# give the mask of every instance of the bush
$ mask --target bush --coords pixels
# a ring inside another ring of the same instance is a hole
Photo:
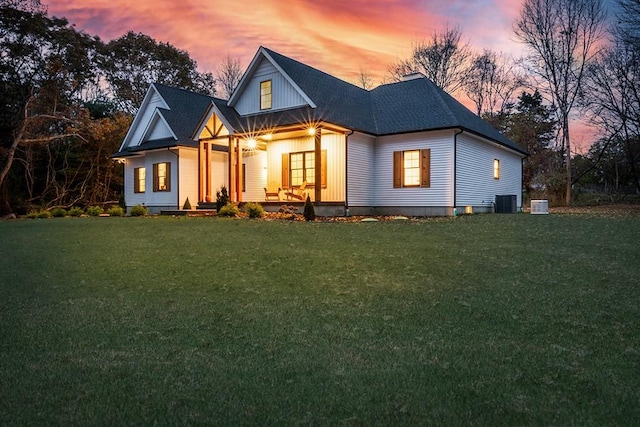
[[[52,210],[51,215],[54,217],[63,217],[67,216],[67,211],[63,208],[59,207]]]
[[[142,216],[146,215],[147,211],[146,207],[139,205],[139,204],[133,207],[132,207],[130,212],[131,216]]]
[[[103,213],[103,209],[101,207],[97,206],[89,206],[86,211],[87,215],[95,217],[98,216]]]
[[[220,190],[216,192],[216,208],[218,212],[229,203],[230,199],[229,200],[228,192],[226,186],[223,185]]]
[[[107,212],[110,216],[115,217],[122,217],[124,214],[124,210],[119,206],[113,206],[115,207],[111,207]]]
[[[84,210],[82,208],[78,207],[73,207],[68,211],[68,215],[74,217],[78,217],[84,214]]]
[[[316,218],[315,210],[309,196],[307,196],[304,207],[303,215],[306,220],[309,221],[314,221]]]
[[[262,218],[264,215],[264,211],[263,207],[258,203],[250,202],[245,205],[245,209],[250,219],[251,218]]]
[[[192,208],[191,204],[190,203],[188,196],[183,206],[183,210],[191,210]]]
[[[229,217],[234,217],[238,215],[239,211],[238,207],[231,203],[227,203],[227,204],[222,207],[222,208],[218,210],[218,216]]]
[[[39,211],[35,210],[31,210],[27,213],[27,217],[31,219],[35,219],[38,218]]]
[[[38,211],[37,218],[49,218],[51,217],[51,213],[49,211],[45,210]]]

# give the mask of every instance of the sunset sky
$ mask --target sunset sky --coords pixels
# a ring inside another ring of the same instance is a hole
[[[479,52],[485,47],[517,58],[524,54],[523,46],[514,40],[512,26],[520,11],[522,1],[516,0],[263,0],[42,0],[51,15],[66,18],[79,29],[108,41],[129,31],[140,32],[189,52],[190,56],[197,61],[200,71],[214,71],[227,54],[239,59],[244,70],[260,45],[264,46],[355,84],[362,69],[371,75],[377,84],[382,83],[390,63],[408,56],[413,42],[426,39],[432,34],[445,28],[459,26],[472,48]],[[575,141],[583,146],[591,137],[581,129]]]

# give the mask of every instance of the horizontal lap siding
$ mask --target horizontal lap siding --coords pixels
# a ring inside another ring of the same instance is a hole
[[[177,207],[178,187],[178,179],[177,156],[168,150],[147,153],[145,162],[146,170],[146,205],[151,207],[155,206],[166,207]],[[171,183],[170,191],[157,192],[153,192],[153,164],[162,162],[167,162],[171,164],[171,169],[170,173]]]
[[[322,190],[322,201],[329,202],[344,201],[345,189],[345,165],[344,144],[345,136],[341,134],[322,134],[321,149],[327,151],[327,188]],[[267,181],[267,187],[271,189],[282,187],[282,155],[285,153],[308,151],[314,151],[314,137],[302,137],[270,142],[267,149],[267,166],[268,170]],[[312,188],[308,193],[314,199],[314,192]]]
[[[193,208],[198,200],[198,182],[199,178],[198,165],[198,149],[183,149],[185,148],[179,150],[179,157],[180,161],[179,172],[180,179],[179,180],[179,199],[178,199],[181,208],[188,197]]]
[[[243,163],[245,166],[245,177],[246,190],[243,194],[243,201],[250,202],[248,201],[259,202],[264,201],[264,189],[267,185],[266,152],[256,150],[251,152],[243,153]]]
[[[379,137],[376,143],[375,170],[375,206],[413,206],[420,207],[453,206],[452,188],[453,182],[453,134],[450,130],[443,132],[425,132],[384,137]],[[431,149],[431,184],[429,188],[393,188],[393,151],[419,150],[420,149]]]
[[[272,108],[268,111],[302,106],[306,104],[305,100],[300,94],[276,69],[269,61],[263,59],[249,83],[242,94],[235,107],[239,114],[243,115],[256,113],[260,112],[260,82],[268,80],[272,80]]]
[[[517,206],[522,206],[521,193],[522,157],[512,151],[493,143],[483,141],[467,134],[458,135],[457,150],[457,206],[473,206],[486,205],[495,201],[495,195],[517,194]],[[493,176],[494,159],[498,159],[500,163],[500,178],[496,180]]]
[[[350,206],[369,207],[374,206],[374,161],[375,155],[374,138],[361,134],[352,134],[348,140],[348,201]]]
[[[146,204],[145,193],[134,193],[134,169],[137,168],[146,166],[144,157],[134,157],[132,158],[127,158],[126,161],[124,175],[125,200],[128,207],[131,207],[139,204],[142,205]],[[151,175],[150,169],[146,169],[146,187],[145,191],[151,191],[152,187],[149,178]]]

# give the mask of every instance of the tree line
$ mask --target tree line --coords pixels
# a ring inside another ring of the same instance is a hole
[[[487,49],[474,53],[459,27],[448,27],[426,39],[413,43],[410,56],[389,65],[387,80],[400,80],[406,74],[421,72],[446,91],[458,97],[467,96],[479,116],[483,117],[529,153],[524,162],[524,188],[528,196],[541,196],[569,205],[572,191],[579,185],[604,188],[614,195],[629,187],[640,193],[640,0],[617,0],[618,10],[608,16],[603,0],[524,0],[519,17],[513,25],[514,37],[527,47],[525,58],[511,58]],[[123,167],[109,158],[118,148],[150,84],[157,82],[211,95],[228,98],[242,76],[239,60],[226,56],[214,74],[198,71],[197,64],[187,52],[140,33],[130,32],[108,42],[75,29],[66,19],[50,17],[40,0],[0,0],[0,123],[0,212],[23,212],[34,206],[46,208],[115,204],[122,198]],[[578,114],[598,128],[600,136],[587,153],[577,154],[572,147],[571,126]],[[374,86],[371,76],[361,69],[360,85],[368,90]]]
[[[621,196],[625,189],[640,194],[640,0],[617,0],[613,11],[608,10],[603,0],[524,0],[518,17],[513,25],[514,38],[526,46],[526,57],[510,58],[487,49],[479,53],[472,50],[459,27],[449,28],[432,34],[431,38],[413,43],[410,56],[394,63],[389,67],[387,79],[397,81],[408,73],[421,72],[447,92],[468,98],[474,104],[477,113],[530,153],[524,163],[524,188],[530,197],[540,194],[558,203],[571,204],[573,189],[590,187],[607,191],[612,197]],[[579,154],[572,147],[572,125],[578,115],[597,128],[599,136],[588,152]],[[360,80],[371,87],[370,77],[363,72]]]

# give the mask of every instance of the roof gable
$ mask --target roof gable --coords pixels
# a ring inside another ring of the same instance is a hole
[[[172,138],[176,140],[178,139],[167,123],[160,110],[156,108],[153,115],[141,140],[140,143],[143,144],[147,141],[161,139]]]

